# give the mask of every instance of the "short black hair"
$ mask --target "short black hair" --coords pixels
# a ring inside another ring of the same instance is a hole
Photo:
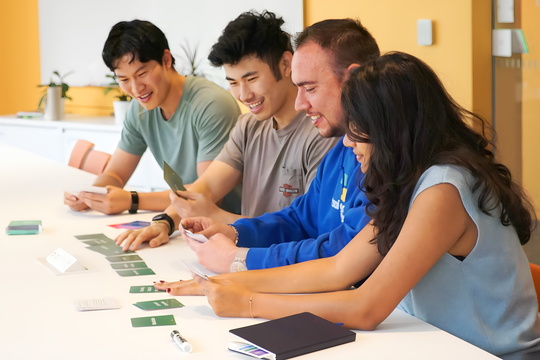
[[[151,22],[142,20],[133,20],[131,21],[123,21],[116,24],[112,27],[104,46],[102,54],[102,57],[107,67],[114,72],[120,59],[126,55],[131,55],[130,63],[137,59],[143,63],[154,60],[161,64],[163,55],[165,50],[170,50],[167,39],[162,31]],[[175,61],[173,56],[172,61],[173,67]]]
[[[378,58],[380,55],[380,51],[376,41],[366,28],[357,20],[348,18],[344,19],[329,19],[318,22],[304,29],[295,39],[295,45],[297,49],[309,42],[313,42],[317,44],[332,55],[333,61],[333,71],[340,79],[344,79],[345,72],[350,65],[355,63],[360,65],[368,61]]]
[[[218,40],[213,46],[208,58],[212,65],[218,67],[227,64],[236,65],[244,56],[253,55],[268,64],[274,75],[277,80],[281,80],[281,73],[279,67],[279,63],[284,52],[288,51],[292,53],[293,51],[290,35],[280,28],[285,23],[281,17],[277,17],[273,12],[263,11],[261,14],[252,11],[243,13],[227,25]]]

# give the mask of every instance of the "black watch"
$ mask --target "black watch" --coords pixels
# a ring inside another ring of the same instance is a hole
[[[169,231],[168,235],[170,236],[175,230],[175,226],[174,221],[168,214],[164,213],[156,215],[152,219],[152,221],[156,221],[165,220],[169,223]]]
[[[131,201],[131,206],[129,210],[129,213],[132,214],[136,214],[138,210],[139,204],[139,197],[137,192],[135,191],[130,191],[131,197],[132,203]]]

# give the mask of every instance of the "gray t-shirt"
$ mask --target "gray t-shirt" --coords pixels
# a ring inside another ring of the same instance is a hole
[[[284,128],[275,130],[273,118],[262,121],[258,121],[252,114],[244,114],[240,116],[236,125],[231,132],[229,140],[215,160],[223,162],[235,168],[243,173],[242,194],[242,215],[252,217],[279,210],[290,205],[293,200],[306,192],[316,173],[317,168],[324,155],[335,145],[339,138],[322,138],[305,113],[301,111],[291,123]]]

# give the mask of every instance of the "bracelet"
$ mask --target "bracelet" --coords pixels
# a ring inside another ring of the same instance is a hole
[[[229,226],[233,229],[235,233],[235,237],[234,242],[235,240],[235,246],[238,242],[239,238],[239,234],[237,229],[232,224],[228,224],[228,226]]]
[[[254,298],[255,293],[251,293],[251,295],[249,301],[250,312],[251,318],[254,318],[252,310],[253,296]]]
[[[132,214],[136,214],[138,210],[139,204],[139,197],[137,192],[135,191],[130,191],[131,195],[131,208],[129,209],[129,213]]]

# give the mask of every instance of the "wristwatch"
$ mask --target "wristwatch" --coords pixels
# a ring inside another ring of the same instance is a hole
[[[170,236],[175,230],[174,221],[168,214],[164,213],[154,216],[152,219],[153,222],[167,222],[169,226],[168,236]]]
[[[236,272],[243,271],[247,270],[246,259],[249,248],[239,248],[236,253],[233,261],[230,266],[230,272]]]

